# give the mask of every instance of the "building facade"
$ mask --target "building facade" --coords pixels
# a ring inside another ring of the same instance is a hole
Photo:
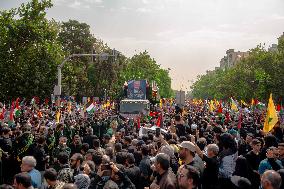
[[[231,68],[237,64],[240,60],[249,56],[249,52],[241,52],[239,51],[235,52],[234,49],[230,49],[226,51],[226,56],[223,57],[220,61],[220,69],[224,70],[227,69]]]

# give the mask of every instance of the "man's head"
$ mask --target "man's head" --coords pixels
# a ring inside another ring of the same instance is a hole
[[[85,160],[88,160],[93,161],[93,154],[97,152],[93,149],[89,149],[86,154],[85,156]]]
[[[251,148],[252,146],[253,151],[259,153],[261,148],[261,143],[258,139],[254,139],[250,142]]]
[[[75,135],[73,139],[73,141],[75,145],[79,145],[81,142],[80,136],[79,135]]]
[[[156,155],[155,159],[154,164],[156,171],[160,174],[164,173],[163,172],[168,170],[170,166],[170,157],[166,154],[162,153],[158,153],[160,154]]]
[[[63,165],[68,164],[69,160],[69,157],[67,153],[65,152],[60,152],[58,156],[58,160],[59,164]]]
[[[263,188],[264,189],[279,189],[281,185],[282,180],[280,174],[276,172],[273,170],[269,170],[264,172],[261,178],[261,184]]]
[[[135,164],[135,158],[133,154],[131,153],[127,153],[126,163],[128,166],[131,165]]]
[[[207,146],[207,154],[209,158],[211,158],[217,156],[219,152],[219,148],[217,144],[210,144],[208,145]]]
[[[188,141],[184,141],[178,146],[180,147],[179,156],[181,160],[185,160],[190,157],[190,158],[194,158],[195,156],[195,146],[192,142]]]
[[[115,139],[116,141],[120,141],[121,140],[121,136],[122,136],[121,132],[116,132],[115,135]]]
[[[59,145],[62,146],[66,146],[67,142],[67,138],[63,136],[59,138]]]
[[[94,149],[100,148],[100,140],[98,139],[94,139],[93,141],[93,145]]]
[[[74,153],[70,159],[70,164],[72,169],[74,169],[80,167],[80,166],[82,163],[84,159],[82,155],[83,154],[77,153],[75,153],[75,155]]]
[[[284,143],[279,143],[278,146],[279,155],[282,159],[284,156]]]
[[[8,136],[12,135],[12,132],[10,128],[9,127],[5,127],[2,129],[3,135]]]
[[[103,142],[106,144],[108,144],[111,138],[109,134],[104,134],[103,138]]]
[[[88,135],[93,135],[93,129],[91,128],[87,128],[87,130],[86,130]]]
[[[21,171],[24,172],[28,172],[32,170],[36,165],[36,159],[32,156],[26,156],[22,158]]]
[[[145,144],[144,143],[141,147],[141,152],[143,156],[148,156],[149,154],[149,147]]]
[[[132,140],[130,136],[125,136],[123,141],[125,145],[130,145],[131,144],[131,140]]]
[[[252,133],[248,133],[246,136],[246,140],[245,138],[247,144],[250,144],[252,142],[253,138],[253,134]]]
[[[14,177],[14,182],[13,187],[16,189],[26,189],[32,186],[32,183],[30,175],[27,173],[18,173],[20,174],[16,174]]]
[[[277,148],[272,146],[273,147],[269,147],[266,152],[266,157],[270,159],[271,158],[277,158],[279,155],[278,149]]]
[[[179,188],[181,189],[196,188],[198,186],[199,182],[199,172],[192,166],[186,165],[182,165],[179,169],[177,175]]]
[[[57,173],[55,169],[51,168],[49,169],[48,169],[44,172],[43,176],[48,184],[48,185],[52,186],[51,185],[56,182],[57,178]]]

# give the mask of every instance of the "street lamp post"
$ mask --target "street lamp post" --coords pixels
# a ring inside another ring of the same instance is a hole
[[[114,61],[116,60],[118,52],[117,54],[117,52],[114,48],[113,51],[113,53],[111,55],[107,53],[95,54],[74,54],[70,55],[64,59],[60,65],[58,65],[57,70],[58,70],[57,79],[57,85],[55,85],[54,90],[54,95],[56,96],[60,96],[62,91],[62,84],[61,86],[62,80],[62,76],[61,72],[63,67],[67,61],[71,58],[76,57],[90,56],[94,57],[100,57],[102,61],[103,60],[107,60],[110,57],[114,57]]]

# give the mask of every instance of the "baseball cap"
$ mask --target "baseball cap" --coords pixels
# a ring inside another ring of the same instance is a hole
[[[169,157],[173,157],[174,155],[174,150],[172,146],[168,145],[163,145],[165,146],[162,146],[160,151],[162,152],[160,153],[164,153],[168,155]]]
[[[231,178],[231,182],[236,186],[241,189],[243,189],[250,188],[251,186],[251,182],[246,178],[238,176],[232,176]]]
[[[195,152],[195,146],[192,142],[188,141],[183,141],[182,143],[178,145],[179,147],[187,149],[192,152]]]

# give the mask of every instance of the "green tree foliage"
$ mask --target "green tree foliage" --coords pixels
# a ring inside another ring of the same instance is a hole
[[[62,46],[66,57],[72,54],[93,54],[93,45],[96,41],[95,37],[91,34],[89,25],[85,23],[81,23],[75,20],[71,20],[62,23],[60,27],[61,28],[58,39]],[[93,59],[90,57],[75,57],[66,62],[63,68],[63,94],[71,95],[84,96],[91,96],[93,91],[91,84],[88,79],[87,75],[89,67]]]
[[[20,97],[26,97],[39,96],[40,98],[49,97],[57,80],[57,66],[67,57],[73,54],[98,54],[105,53],[112,54],[112,49],[101,40],[94,37],[90,30],[90,26],[85,23],[81,23],[75,20],[70,20],[66,22],[57,22],[53,20],[47,20],[46,15],[46,9],[52,7],[51,0],[31,0],[31,2],[22,5],[18,8],[0,12],[0,76],[1,80],[0,85],[0,99],[8,99]],[[64,66],[62,72],[62,95],[73,95],[79,97],[79,99],[83,96],[103,96],[105,88],[108,96],[119,97],[123,86],[124,82],[133,79],[146,79],[151,82],[155,80],[159,84],[161,96],[167,97],[172,95],[171,82],[168,71],[161,68],[156,62],[146,51],[129,58],[120,53],[115,59],[109,56],[108,60],[103,60],[98,57],[74,57],[67,61]]]
[[[171,78],[170,78],[168,70],[162,69],[156,62],[148,53],[149,52],[145,51],[135,55],[128,60],[127,65],[123,72],[122,71],[122,76],[125,81],[131,80],[135,80],[146,79],[150,84],[152,81],[156,81],[157,85],[158,85],[159,89],[160,96],[165,97],[170,97],[174,94],[171,88]]]
[[[29,97],[36,96],[44,97],[49,96],[52,92],[56,77],[56,67],[60,60],[62,54],[61,47],[56,39],[58,32],[57,28],[53,21],[49,21],[45,18],[46,14],[46,9],[50,8],[52,5],[50,0],[43,0],[39,2],[38,0],[33,0],[27,4],[23,4],[18,8],[0,12],[0,76],[1,80],[0,85],[0,99],[9,99],[21,96]]]
[[[270,93],[273,93],[274,97],[282,100],[284,92],[283,86],[284,82],[284,40],[283,37],[278,39],[278,51],[267,51],[264,47],[260,45],[255,48],[250,50],[250,56],[242,60],[233,68],[225,70],[218,70],[212,73],[210,73],[198,77],[196,82],[192,85],[192,93],[195,98],[210,98],[225,99],[231,96],[248,101],[252,98],[256,98],[265,101],[268,99]]]

